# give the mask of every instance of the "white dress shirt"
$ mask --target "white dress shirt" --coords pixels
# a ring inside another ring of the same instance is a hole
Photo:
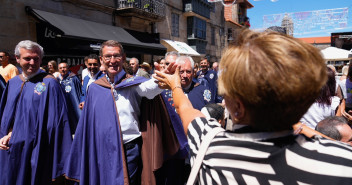
[[[86,68],[82,70],[82,80],[84,80],[85,76],[89,75],[90,74],[88,70],[88,68]]]
[[[96,73],[93,77],[89,74],[91,73],[88,74],[89,80],[87,84],[86,90],[88,93],[88,88],[90,85],[91,84],[98,79],[97,78],[98,73]]]
[[[149,99],[152,99],[164,90],[160,89],[156,83],[154,78],[151,79],[140,84],[132,86],[117,90],[118,97],[115,101],[116,105],[118,111],[120,124],[123,137],[123,143],[127,143],[141,136],[139,129],[139,125],[140,107],[142,97],[145,97]],[[117,77],[118,75],[114,76]]]

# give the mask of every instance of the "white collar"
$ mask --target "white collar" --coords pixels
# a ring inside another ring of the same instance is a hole
[[[38,69],[38,71],[33,74],[29,76],[26,76],[25,73],[22,73],[22,75],[25,80],[26,81],[27,81],[33,77],[40,73],[43,73],[44,71],[40,69]]]

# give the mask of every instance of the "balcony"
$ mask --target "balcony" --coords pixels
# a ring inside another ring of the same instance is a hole
[[[250,26],[250,22],[248,17],[247,16],[243,16],[239,15],[238,17],[239,21],[239,24],[247,28],[251,27]]]
[[[165,4],[164,0],[117,0],[118,5],[117,6],[117,14],[123,16],[132,16],[151,21],[156,21],[156,22],[164,20],[165,16]]]
[[[186,17],[193,16],[203,19],[208,20],[210,19],[210,12],[212,8],[211,4],[209,3],[205,0],[183,0],[184,14]]]
[[[188,38],[188,45],[199,53],[202,54],[206,54],[206,51],[207,41],[199,39],[192,39]]]

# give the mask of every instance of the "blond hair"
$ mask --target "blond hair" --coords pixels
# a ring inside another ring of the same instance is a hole
[[[292,37],[280,33],[272,32],[257,33],[247,29],[242,31],[235,46],[227,49],[220,62],[219,93],[233,99],[237,97],[242,101],[249,116],[250,121],[253,127],[268,130],[281,130],[288,129],[301,118],[318,95],[321,88],[325,83],[327,79],[326,67],[323,59],[318,50],[312,46]]]

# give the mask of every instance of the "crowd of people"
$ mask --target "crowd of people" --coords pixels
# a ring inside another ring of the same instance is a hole
[[[27,40],[18,43],[14,53],[21,70],[9,63],[10,53],[0,51],[0,87],[2,95],[0,106],[0,184],[6,185],[87,184],[176,184],[248,184],[352,184],[352,131],[350,122],[352,118],[352,67],[345,66],[342,77],[336,77],[336,71],[326,66],[318,50],[312,46],[292,37],[272,31],[259,33],[244,29],[239,35],[237,42],[225,51],[221,61],[212,63],[205,57],[196,62],[189,56],[182,56],[177,52],[171,51],[151,65],[136,58],[126,59],[126,54],[121,44],[113,39],[102,43],[99,53],[85,56],[85,68],[80,76],[70,71],[69,63],[49,61],[47,72],[41,69],[44,50],[38,43]]]

